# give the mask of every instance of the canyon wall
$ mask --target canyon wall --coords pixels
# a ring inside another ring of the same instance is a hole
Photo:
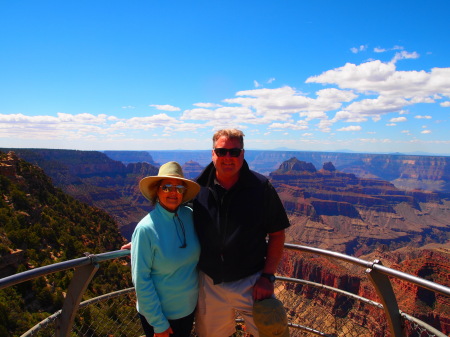
[[[319,165],[290,156],[267,174],[277,191],[290,218],[291,226],[286,232],[288,242],[336,251],[370,260],[379,259],[386,265],[449,286],[450,264],[450,201],[444,192],[421,189],[401,189],[391,181],[381,179],[368,171],[359,175],[348,165],[345,169],[354,172],[344,172],[333,161],[324,161]],[[102,153],[93,151],[43,150],[21,150],[0,164],[0,174],[6,177],[15,175],[13,164],[17,160],[16,155],[41,167],[57,186],[76,198],[106,211],[115,218],[122,234],[129,239],[136,223],[151,209],[149,203],[139,192],[138,181],[148,175],[157,175],[158,167],[148,162],[158,163],[153,157],[143,153],[139,154],[146,162],[132,162],[133,155],[128,153],[129,164],[114,160]],[[365,275],[348,266],[309,254],[286,254],[278,272],[282,275],[324,283],[378,301],[373,288]],[[450,312],[450,304],[447,299],[397,280],[394,285],[399,297],[401,309],[420,318],[449,333],[450,317],[440,314]],[[314,289],[306,286],[292,286],[285,288],[287,299],[295,313],[311,311],[314,315],[314,305],[323,300]],[[405,163],[402,178],[446,179],[447,164],[445,160],[429,161],[422,169],[405,170],[411,163]],[[334,317],[350,315],[355,322],[376,331],[378,322],[364,322],[365,316],[354,312],[354,303],[343,304],[341,296],[334,296],[331,303]],[[180,161],[187,177],[193,178],[205,167],[193,160]],[[391,178],[396,178],[393,167],[400,167],[385,161],[365,161],[374,167],[385,167]],[[301,295],[305,303],[290,303],[288,294]],[[343,168],[342,158],[317,155],[316,162],[325,159],[335,159]],[[262,166],[263,158],[250,156],[249,161],[256,160]],[[272,154],[267,162],[275,162],[279,155]],[[380,330],[376,335],[383,336],[385,330]],[[422,170],[420,176],[412,173]],[[358,172],[364,172],[361,165]]]
[[[398,189],[391,183],[377,179],[360,178],[353,174],[338,171],[332,163],[325,163],[319,171],[310,163],[291,158],[283,163],[280,167],[269,175],[272,183],[276,189],[290,217],[292,225],[287,231],[289,242],[305,244],[358,256],[372,251],[378,246],[384,244],[394,249],[409,245],[419,247],[430,242],[444,243],[450,238],[450,201],[433,192],[419,190],[407,191]]]
[[[327,162],[332,162],[338,171],[352,173],[361,178],[375,178],[391,182],[398,188],[410,190],[419,189],[446,193],[450,193],[450,157],[444,156],[409,155],[397,154],[377,154],[329,152],[295,151],[279,151],[245,150],[245,156],[250,168],[262,174],[267,175],[276,170],[285,161],[293,157],[305,162],[310,163],[316,167],[320,167]],[[172,160],[178,161],[181,165],[190,160],[197,162],[202,166],[206,166],[211,160],[211,150],[201,150],[197,151],[147,151],[154,162],[148,162],[157,166]],[[142,151],[114,151],[113,156],[110,151],[105,151],[112,159],[125,162],[125,163],[142,161],[143,156]]]
[[[383,337],[390,333],[381,310],[375,306],[367,305],[344,295],[333,293],[321,287],[291,283],[283,286],[278,285],[278,296],[289,307],[288,314],[296,323],[306,325],[331,334],[336,332],[341,333],[345,327],[352,331],[362,329],[360,335]],[[378,303],[382,303],[373,285],[369,280],[363,269],[338,260],[303,252],[286,251],[278,271],[278,275],[307,280],[349,292],[371,300]],[[411,274],[416,275],[439,284],[450,286],[450,244],[431,244],[418,249],[403,248],[393,252],[382,249],[378,249],[370,254],[362,257],[365,261],[381,260],[385,266]],[[448,297],[430,291],[399,279],[394,279],[393,286],[400,310],[413,316],[435,327],[446,335],[450,334],[450,302]],[[410,332],[411,326],[405,325],[405,336],[416,335]],[[317,322],[317,312],[321,312],[321,320]]]

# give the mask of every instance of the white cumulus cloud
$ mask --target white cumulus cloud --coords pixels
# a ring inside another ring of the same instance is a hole
[[[352,53],[356,53],[354,54],[367,50],[367,45],[361,45],[358,47],[353,47],[350,49]]]
[[[416,52],[412,52],[412,53],[405,51],[400,51],[402,52],[397,52],[391,62],[395,63],[399,60],[406,59],[414,59],[419,58],[419,54]]]
[[[407,118],[405,117],[395,117],[397,118],[392,118],[391,117],[390,122],[394,123],[405,122],[407,121]]]
[[[178,107],[177,107],[170,105],[157,105],[153,104],[148,106],[154,107],[158,110],[167,111],[178,111],[182,110]]]
[[[349,127],[344,127],[337,130],[338,131],[361,131],[362,129],[362,127],[360,126],[347,126]]]
[[[203,108],[210,108],[221,107],[221,105],[220,104],[212,103],[204,103],[198,102],[200,103],[195,103],[192,105],[197,106]]]

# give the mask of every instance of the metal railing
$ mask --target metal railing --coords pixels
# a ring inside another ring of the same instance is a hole
[[[402,282],[430,291],[450,306],[450,288],[382,265],[380,261],[368,261],[332,251],[292,244],[285,244],[285,250],[306,261],[320,257],[325,264],[321,270],[332,269],[336,266],[348,268],[354,275],[356,267],[357,278],[371,298],[328,284],[291,277],[293,275],[279,275],[276,281],[276,295],[283,302],[287,312],[291,336],[375,336],[436,336],[440,337],[447,336],[438,326],[433,326],[416,317],[411,312],[407,313],[408,308],[399,309],[399,293],[393,285]],[[34,269],[0,279],[0,289],[11,287],[20,283],[53,273],[75,269],[61,309],[24,332],[20,336],[55,336],[59,337],[78,336],[92,337],[97,336],[139,336],[143,335],[135,309],[135,297],[133,288],[119,290],[82,302],[82,298],[89,284],[103,261],[123,258],[129,255],[130,251],[121,250],[96,255],[88,254],[84,257]],[[235,336],[245,336],[245,326],[238,315]]]

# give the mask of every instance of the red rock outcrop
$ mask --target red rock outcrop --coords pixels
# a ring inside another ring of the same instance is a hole
[[[320,167],[323,163],[332,162],[339,172],[352,173],[363,178],[375,178],[393,183],[398,188],[409,190],[420,189],[446,193],[450,193],[450,157],[446,156],[429,156],[393,154],[342,153],[329,152],[297,151],[256,151],[246,150],[246,157],[250,167],[263,174],[269,174],[278,168],[281,163],[290,158],[295,157],[302,161],[312,163],[316,167]]]
[[[0,161],[0,175],[2,175],[10,178],[16,176],[16,164],[18,160],[18,159],[17,155],[13,152],[11,151],[7,153],[5,158],[4,159]]]
[[[376,179],[363,179],[350,174],[337,171],[332,163],[325,163],[321,170],[317,171],[313,165],[291,158],[285,162],[275,171],[270,174],[270,178],[291,218],[292,226],[287,230],[288,238],[291,242],[297,242],[342,252],[352,255],[358,255],[373,251],[379,244],[385,244],[394,249],[410,244],[419,245],[429,242],[445,242],[448,232],[450,232],[449,201],[440,199],[437,193],[425,191],[402,191],[389,182]]]
[[[302,279],[347,291],[365,298],[381,303],[373,286],[367,276],[361,268],[349,264],[308,253],[302,252],[286,251],[278,271],[278,275]],[[381,260],[385,266],[427,279],[450,288],[450,244],[442,245],[433,244],[420,249],[404,248],[391,252],[381,249],[361,258],[367,261]],[[392,284],[396,295],[400,310],[424,321],[446,334],[450,334],[450,298],[399,279],[393,279]],[[369,325],[374,324],[372,336],[384,336],[376,333],[380,324],[384,324],[387,330],[386,322],[372,322],[367,318],[380,316],[379,309],[371,306],[363,306],[361,302],[349,300],[338,294],[328,293],[326,307],[332,307],[334,316],[345,317],[356,324]],[[294,308],[301,308],[306,311],[315,309],[314,303],[324,305],[324,300],[320,294],[321,288],[291,283],[283,287],[288,294],[279,293],[283,296],[290,296],[289,305]],[[299,303],[294,303],[294,298],[301,302],[307,299],[311,301],[306,308]],[[296,314],[297,310],[291,313]]]

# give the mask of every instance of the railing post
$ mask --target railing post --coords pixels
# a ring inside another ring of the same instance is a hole
[[[61,314],[56,323],[55,337],[69,337],[71,332],[74,320],[83,295],[92,278],[99,268],[98,263],[93,260],[91,264],[79,267],[75,269],[74,275],[68,288],[68,290],[61,312]]]
[[[401,323],[401,316],[395,294],[393,290],[392,285],[387,275],[383,274],[372,268],[367,268],[366,272],[371,280],[382,303],[386,316],[392,336],[397,337],[402,337],[403,333]],[[381,261],[376,260],[372,263],[382,265]]]

